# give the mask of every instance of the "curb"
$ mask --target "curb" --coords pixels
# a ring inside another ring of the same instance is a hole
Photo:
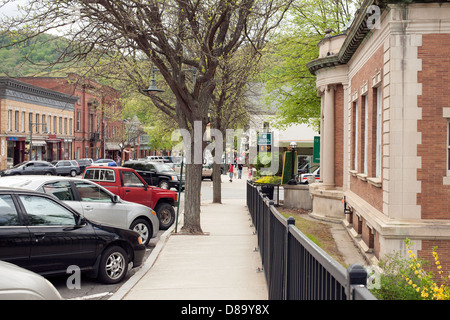
[[[122,300],[128,293],[136,284],[151,268],[155,262],[166,243],[168,238],[172,232],[175,228],[176,224],[175,223],[161,235],[156,245],[145,262],[134,275],[132,275],[112,296],[107,300]]]

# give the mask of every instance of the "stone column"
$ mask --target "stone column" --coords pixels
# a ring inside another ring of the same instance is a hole
[[[324,96],[323,129],[323,137],[322,141],[323,145],[323,155],[321,155],[321,175],[324,187],[331,189],[335,187],[335,170],[334,147],[335,141],[334,137],[335,133],[335,126],[334,105],[335,87],[332,85],[328,85],[324,92]]]

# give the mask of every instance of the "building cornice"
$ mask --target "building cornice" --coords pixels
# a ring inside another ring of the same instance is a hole
[[[7,99],[29,103],[66,110],[73,110],[75,102],[77,102],[78,98],[74,96],[47,89],[19,81],[15,79],[7,77],[0,77],[0,99]]]

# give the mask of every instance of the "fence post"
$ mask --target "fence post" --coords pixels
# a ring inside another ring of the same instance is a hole
[[[351,264],[347,269],[347,283],[346,290],[347,300],[354,300],[353,289],[353,287],[357,285],[361,285],[366,286],[367,282],[367,272],[364,268],[364,267],[358,264]]]
[[[289,230],[291,225],[295,226],[295,220],[292,216],[287,219],[287,220],[285,236],[285,243],[284,264],[284,275],[283,296],[283,300],[289,300],[289,280],[290,282],[289,275],[289,253],[290,249],[289,242]]]

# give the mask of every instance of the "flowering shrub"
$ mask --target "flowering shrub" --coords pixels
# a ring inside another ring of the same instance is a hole
[[[413,244],[407,238],[405,241],[409,256],[410,261],[409,272],[403,271],[403,277],[408,284],[418,293],[420,293],[420,297],[425,300],[446,300],[450,299],[450,289],[447,284],[447,280],[450,280],[450,275],[444,278],[441,264],[440,263],[437,251],[437,247],[433,247],[433,256],[435,260],[434,262],[438,270],[438,273],[440,277],[440,285],[438,285],[435,276],[432,272],[428,272],[423,269],[423,265],[409,247]]]
[[[388,300],[450,300],[450,288],[447,282],[450,280],[450,276],[444,277],[436,246],[433,250],[434,263],[438,271],[439,281],[435,280],[435,276],[431,271],[427,271],[423,268],[429,264],[429,262],[418,258],[411,249],[413,243],[407,238],[405,241],[409,256],[405,258],[399,252],[394,252],[380,261],[379,266],[383,271],[379,276],[379,282],[378,286],[370,291],[379,299]]]

